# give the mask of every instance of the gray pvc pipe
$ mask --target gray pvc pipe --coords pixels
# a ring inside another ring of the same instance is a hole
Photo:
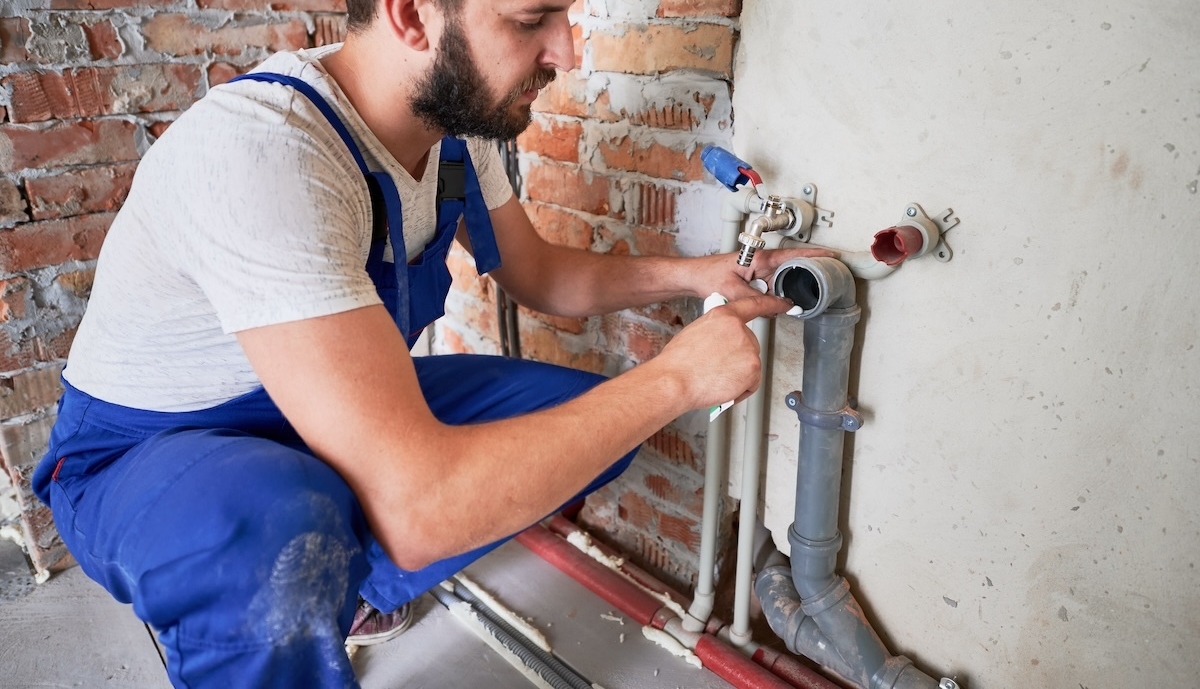
[[[756,587],[771,628],[781,635],[790,650],[807,655],[862,689],[937,689],[938,682],[916,669],[904,656],[892,656],[871,627],[844,578],[835,573],[837,555],[843,543],[838,524],[845,431],[858,428],[859,418],[847,408],[849,369],[855,326],[860,317],[852,274],[844,264],[834,259],[821,258],[789,260],[776,271],[771,284],[776,294],[789,297],[800,309],[798,316],[806,320],[804,332],[803,391],[788,396],[788,403],[801,420],[794,520],[788,531],[791,554],[790,572],[779,566],[762,571]]]
[[[484,628],[508,650],[521,660],[524,665],[535,673],[554,689],[577,689],[575,685],[542,660],[531,645],[523,641],[523,637],[510,633],[487,617],[480,614],[477,619]],[[456,595],[436,585],[429,591],[437,601],[447,608],[456,603],[465,602]]]
[[[594,689],[594,684],[581,676],[551,653],[525,640],[526,636],[507,622],[495,611],[466,588],[454,580],[453,585],[455,596],[470,604],[474,610],[508,635],[532,656],[538,659],[560,677],[573,689]]]

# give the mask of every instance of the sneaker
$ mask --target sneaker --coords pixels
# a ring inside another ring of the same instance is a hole
[[[349,635],[344,644],[348,647],[366,646],[382,643],[398,636],[410,626],[413,618],[411,603],[406,603],[393,612],[387,613],[378,610],[361,598]]]

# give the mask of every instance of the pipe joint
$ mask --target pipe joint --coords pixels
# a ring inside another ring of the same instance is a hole
[[[841,532],[836,532],[833,538],[823,541],[816,541],[805,538],[796,531],[794,523],[788,530],[788,538],[791,548],[790,562],[793,582],[803,601],[823,594],[841,578],[834,576],[837,557],[843,544]]]
[[[721,219],[727,222],[735,222],[739,223],[750,213],[763,213],[765,203],[755,188],[747,184],[740,187],[732,193],[726,196],[726,201],[722,206]]]
[[[829,430],[841,430],[852,432],[859,430],[863,424],[862,415],[849,405],[845,406],[840,410],[832,412],[825,412],[814,409],[804,404],[801,391],[794,391],[786,396],[786,405],[796,413],[801,423],[807,426]]]
[[[802,319],[810,319],[832,310],[848,309],[856,305],[856,290],[852,273],[846,265],[837,259],[825,257],[793,259],[785,262],[776,270],[769,284],[774,294],[791,300],[795,305],[787,314]]]
[[[893,689],[897,688],[897,682],[906,669],[912,666],[912,662],[903,655],[889,656],[881,667],[877,670],[872,678],[871,689]]]
[[[844,577],[838,576],[824,589],[812,597],[802,597],[801,608],[805,615],[816,618],[826,611],[843,602],[850,594],[849,584]]]

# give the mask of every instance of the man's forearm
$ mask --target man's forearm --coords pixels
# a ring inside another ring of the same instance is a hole
[[[549,245],[539,266],[537,289],[520,290],[512,295],[523,305],[548,314],[572,317],[584,317],[644,306],[680,297],[701,297],[698,276],[689,266],[697,259],[665,257],[617,256]]]
[[[392,434],[380,433],[379,444],[392,447],[397,455],[379,468],[371,480],[352,486],[359,496],[374,533],[398,565],[410,569],[489,543],[530,525],[564,503],[620,457],[692,406],[683,377],[662,366],[647,365],[604,383],[580,397],[555,408],[502,421],[466,426],[441,426],[422,438],[395,428]]]

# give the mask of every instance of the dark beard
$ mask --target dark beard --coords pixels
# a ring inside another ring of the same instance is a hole
[[[413,112],[429,126],[452,136],[470,136],[496,140],[513,139],[528,127],[531,121],[531,109],[526,105],[512,112],[512,106],[524,90],[534,87],[542,88],[556,77],[553,69],[542,68],[494,106],[491,91],[471,55],[467,41],[457,18],[451,18],[441,39],[433,65],[419,81],[411,105]]]

